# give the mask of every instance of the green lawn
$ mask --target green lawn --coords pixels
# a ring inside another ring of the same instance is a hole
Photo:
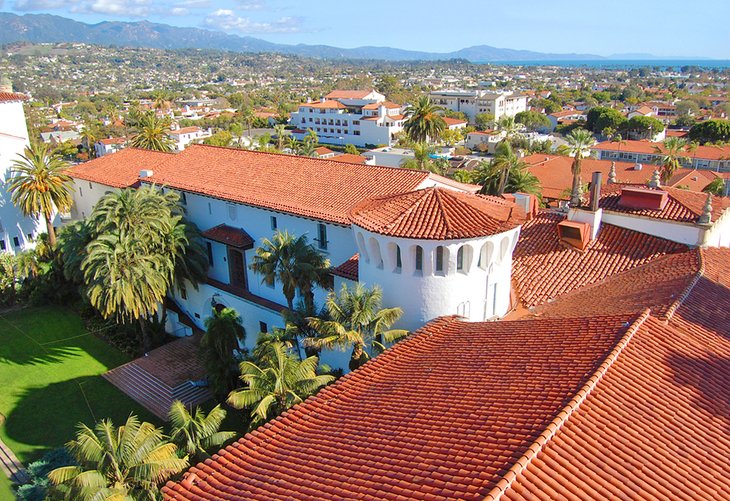
[[[79,316],[70,309],[51,306],[22,310],[0,315],[0,412],[6,419],[0,427],[0,437],[15,453],[24,464],[37,459],[48,449],[60,446],[73,437],[77,423],[82,422],[91,425],[98,419],[110,417],[117,423],[122,422],[132,411],[143,419],[160,424],[156,418],[105,380],[99,375],[129,360],[114,348],[87,332]],[[7,495],[7,482],[0,481],[0,501]]]

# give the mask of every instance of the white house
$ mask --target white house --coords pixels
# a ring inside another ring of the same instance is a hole
[[[181,151],[194,141],[200,140],[212,136],[212,132],[211,129],[205,129],[195,126],[191,126],[170,131],[168,135],[174,142],[174,151]]]
[[[0,189],[0,252],[17,253],[33,246],[33,241],[39,232],[45,231],[45,226],[42,220],[37,221],[22,215],[12,203],[10,194],[7,190],[7,183],[10,177],[13,163],[29,144],[29,139],[23,107],[23,103],[27,98],[24,94],[12,93],[12,88],[4,86],[0,88],[0,181],[2,185]]]
[[[465,142],[466,147],[474,151],[479,151],[494,154],[496,146],[504,137],[505,133],[501,131],[488,130],[484,131],[478,131],[467,133],[466,144]]]
[[[551,123],[551,130],[554,130],[558,125],[572,123],[576,121],[583,120],[587,120],[587,115],[585,111],[575,110],[563,110],[549,114],[547,116]]]
[[[323,97],[318,101],[301,104],[296,112],[292,112],[290,124],[298,128],[292,131],[292,135],[301,141],[309,129],[317,133],[320,143],[340,145],[352,144],[356,146],[379,145],[391,145],[395,135],[402,130],[405,118],[401,105],[387,101],[383,95],[373,90],[336,90]]]
[[[100,157],[106,155],[117,152],[124,148],[127,140],[123,137],[112,137],[108,138],[105,138],[98,141],[94,144],[94,146],[96,157]]]
[[[255,344],[256,334],[282,325],[280,312],[286,303],[280,284],[268,286],[248,268],[256,249],[278,229],[305,236],[336,266],[352,261],[356,253],[363,257],[362,278],[368,286],[381,285],[385,292],[384,306],[402,306],[405,312],[399,325],[411,329],[439,315],[458,314],[474,319],[498,317],[508,310],[510,285],[509,265],[524,211],[508,201],[465,193],[470,187],[421,171],[377,166],[349,164],[328,160],[208,146],[195,144],[176,155],[129,149],[72,167],[70,173],[76,183],[74,218],[88,217],[95,202],[107,192],[120,188],[154,184],[179,193],[189,219],[202,230],[210,262],[209,279],[196,290],[190,283],[172,297],[178,307],[201,329],[213,308],[222,305],[237,309],[243,319],[249,349]],[[323,362],[345,368],[349,355],[339,352],[324,352]],[[402,229],[392,234],[385,230],[387,216],[397,218],[399,209],[404,218]],[[174,312],[169,312],[169,332],[185,332]],[[392,244],[401,246],[401,272],[394,270],[396,262]],[[328,290],[315,290],[316,304],[323,304]],[[425,222],[434,210],[433,222],[410,227],[406,221]],[[416,265],[415,245],[422,248]],[[335,287],[342,282],[341,276],[333,278]],[[461,211],[468,216],[461,221],[456,217]],[[399,201],[411,206],[400,210]],[[378,259],[379,248],[384,267]]]
[[[493,114],[496,121],[505,116],[513,117],[518,113],[527,110],[527,96],[509,91],[497,92],[481,90],[440,90],[430,92],[431,100],[437,105],[453,111],[465,113],[471,123],[475,123],[475,117],[480,114]]]

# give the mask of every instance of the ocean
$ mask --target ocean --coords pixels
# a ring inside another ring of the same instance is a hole
[[[652,67],[656,67],[664,69],[678,69],[684,66],[695,66],[710,69],[721,69],[730,68],[730,60],[619,60],[604,59],[600,60],[549,60],[527,61],[491,61],[480,64],[519,66],[546,66],[569,67],[585,67],[594,68],[617,69]]]

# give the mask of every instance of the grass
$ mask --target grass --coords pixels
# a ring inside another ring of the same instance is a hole
[[[81,319],[75,312],[57,305],[0,313],[0,413],[6,418],[0,427],[0,437],[24,464],[37,459],[50,449],[59,447],[73,437],[78,422],[92,426],[96,420],[109,417],[116,423],[122,422],[132,412],[142,419],[160,425],[159,420],[101,377],[104,372],[128,361],[127,357],[110,345],[87,332]],[[0,501],[7,495],[7,484],[2,479],[0,483]]]

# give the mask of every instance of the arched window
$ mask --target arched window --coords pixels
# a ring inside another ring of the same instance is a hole
[[[456,262],[457,271],[464,271],[464,247],[462,246],[458,248],[457,255],[457,264]]]
[[[376,239],[371,237],[369,240],[370,252],[373,262],[377,268],[383,268],[383,261],[380,249],[379,243]]]
[[[494,252],[494,244],[491,242],[486,242],[481,248],[479,256],[478,265],[482,270],[487,270],[492,261]]]
[[[421,246],[417,245],[415,248],[415,270],[418,271],[423,271],[423,249]]]
[[[398,271],[402,269],[402,258],[400,246],[396,244],[395,248],[396,250],[396,270],[399,270]]]
[[[437,246],[435,253],[435,271],[441,273],[445,273],[445,268],[446,254],[444,246]]]
[[[369,254],[366,248],[364,238],[362,233],[358,232],[357,235],[357,243],[358,247],[361,257],[365,262],[369,262]]]

